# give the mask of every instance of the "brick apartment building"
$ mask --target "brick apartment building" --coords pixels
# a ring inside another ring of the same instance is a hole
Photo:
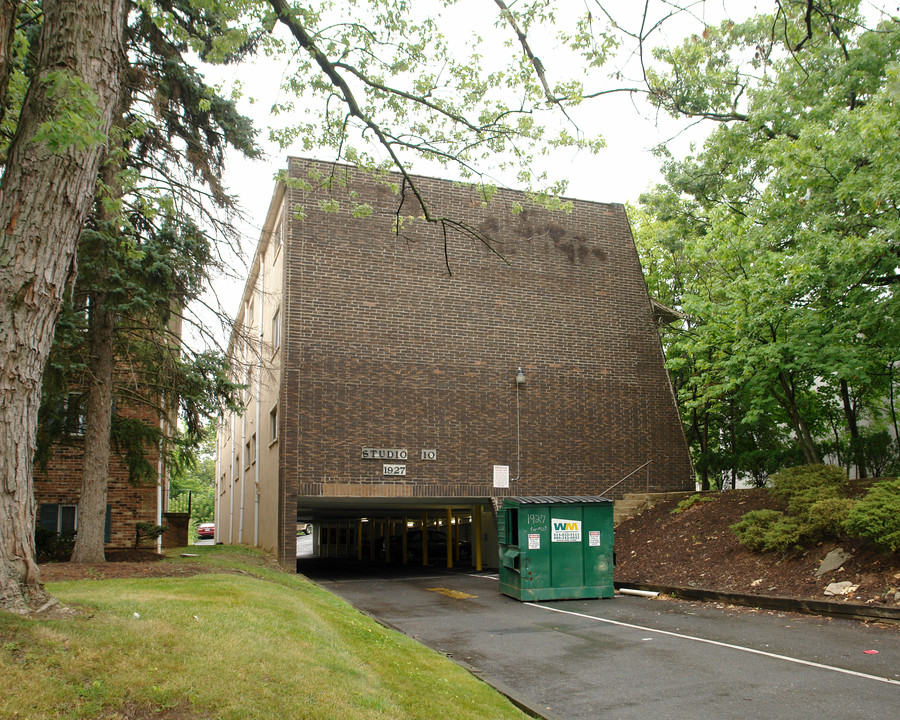
[[[81,492],[83,460],[83,438],[78,427],[73,427],[65,442],[57,445],[45,468],[35,466],[34,492],[37,509],[37,525],[63,536],[71,536],[78,528],[78,503]],[[166,494],[166,476],[159,462],[159,454],[156,448],[149,448],[146,459],[155,467],[161,468],[158,483],[136,485],[130,482],[128,469],[114,451],[110,454],[105,543],[106,549],[132,548],[135,544],[137,522],[164,524],[163,500]],[[148,416],[143,419],[149,423],[159,421]]]
[[[540,209],[522,192],[500,190],[486,202],[475,187],[424,177],[414,179],[434,211],[474,229],[486,242],[469,233],[426,223],[398,175],[377,179],[350,168],[290,158],[287,182],[277,183],[236,320],[230,351],[239,379],[248,385],[245,414],[225,416],[220,423],[217,477],[217,542],[254,544],[275,551],[284,567],[294,567],[297,521],[314,522],[317,551],[325,555],[374,556],[377,539],[417,523],[474,543],[479,564],[496,565],[495,503],[504,496],[608,494],[612,499],[632,490],[677,490],[693,488],[692,468],[656,329],[657,312],[648,295],[624,207],[573,200],[569,211]]]

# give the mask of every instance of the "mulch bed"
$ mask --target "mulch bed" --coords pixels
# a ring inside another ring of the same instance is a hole
[[[617,581],[705,589],[727,592],[822,600],[826,599],[900,606],[893,598],[900,588],[900,554],[884,555],[870,546],[857,542],[824,542],[805,552],[783,557],[769,553],[761,554],[753,553],[742,547],[729,527],[750,510],[781,509],[764,489],[733,491],[717,494],[711,502],[696,503],[687,510],[676,515],[670,514],[678,501],[665,501],[622,523],[616,528],[615,539],[617,562],[615,577]],[[839,546],[853,555],[838,571],[816,578],[815,573],[827,553]],[[847,580],[860,587],[852,594],[843,598],[825,597],[824,588],[830,583]]]

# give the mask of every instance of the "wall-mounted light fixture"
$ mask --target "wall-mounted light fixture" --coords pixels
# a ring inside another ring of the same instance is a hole
[[[520,437],[520,414],[519,391],[520,386],[525,383],[526,377],[523,369],[520,365],[517,370],[515,375],[516,389],[516,405],[517,437],[517,472],[516,477],[512,479],[512,482],[518,481],[521,475],[520,466],[520,448],[521,442]]]

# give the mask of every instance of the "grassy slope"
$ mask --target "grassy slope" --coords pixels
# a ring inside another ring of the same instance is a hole
[[[265,566],[255,554],[223,548],[205,548],[199,561],[233,571],[171,578],[60,582],[47,586],[55,596],[90,613],[68,620],[27,620],[0,612],[0,718],[336,718],[525,718],[503,697],[443,657],[379,625],[305,579]]]

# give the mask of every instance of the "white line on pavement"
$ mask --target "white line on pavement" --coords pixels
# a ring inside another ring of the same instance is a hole
[[[798,664],[895,685],[900,685],[900,681],[892,679],[814,662],[759,650],[689,635],[647,627],[560,609],[529,602],[523,603],[544,610],[560,613],[595,621],[693,641],[717,646],[786,661]]]

